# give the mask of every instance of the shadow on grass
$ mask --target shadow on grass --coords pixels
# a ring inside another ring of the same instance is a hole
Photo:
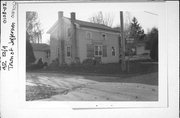
[[[153,73],[151,74],[145,74],[141,76],[135,75],[131,75],[130,77],[130,74],[128,78],[127,76],[125,77],[112,77],[114,78],[110,77],[102,77],[100,76],[96,78],[92,76],[83,76],[83,79],[94,80],[94,81],[103,82],[111,82],[118,83],[116,82],[125,83],[136,83],[143,84],[152,85],[156,85],[157,87],[158,83],[158,73]]]

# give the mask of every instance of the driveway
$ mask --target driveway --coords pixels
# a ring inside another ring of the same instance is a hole
[[[87,75],[73,75],[54,73],[27,73],[26,86],[26,94],[27,100],[32,100],[55,101],[157,101],[158,99],[158,87],[157,82],[153,82],[153,81],[157,81],[157,73],[153,73],[134,77],[125,78],[119,77],[97,76],[90,75],[86,76]]]

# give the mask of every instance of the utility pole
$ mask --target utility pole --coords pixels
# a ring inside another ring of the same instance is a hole
[[[122,59],[121,68],[123,72],[126,71],[126,67],[125,56],[125,43],[124,32],[124,28],[123,15],[123,11],[120,11],[120,22],[121,26],[120,31],[121,29],[120,33],[121,31],[121,53]]]

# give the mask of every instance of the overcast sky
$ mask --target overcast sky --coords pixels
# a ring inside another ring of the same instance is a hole
[[[119,10],[113,9],[108,9],[104,8],[98,9],[99,8],[89,10],[88,8],[86,9],[85,10],[83,6],[76,7],[73,9],[72,10],[73,6],[70,10],[66,5],[64,5],[60,7],[57,5],[56,4],[53,8],[52,5],[47,5],[44,7],[43,8],[41,4],[41,7],[35,6],[34,5],[32,6],[37,8],[39,9],[33,11],[39,12],[38,13],[39,19],[42,25],[43,30],[44,30],[42,42],[45,43],[47,43],[49,39],[49,35],[46,33],[51,26],[55,23],[58,17],[58,11],[63,11],[65,17],[70,17],[70,13],[73,12],[77,13],[76,14],[76,19],[85,21],[89,21],[89,18],[95,14],[99,11],[101,11],[104,13],[110,13],[113,18],[113,26],[116,26],[120,24],[120,14]],[[126,19],[132,18],[135,16],[142,27],[144,29],[145,33],[150,29],[154,27],[157,27],[158,29],[158,14],[153,11],[140,11],[136,12],[128,11],[129,12],[124,12],[124,20],[126,23]]]

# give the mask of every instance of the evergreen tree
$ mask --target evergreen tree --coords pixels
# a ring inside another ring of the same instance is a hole
[[[145,36],[144,31],[140,25],[135,17],[134,16],[130,25],[130,38],[133,38],[134,39],[134,43],[137,43],[139,41],[143,41],[144,37]]]
[[[152,28],[152,29],[148,35],[148,39],[146,47],[150,47],[150,55],[151,59],[156,60],[154,61],[158,61],[158,29],[156,28]]]

